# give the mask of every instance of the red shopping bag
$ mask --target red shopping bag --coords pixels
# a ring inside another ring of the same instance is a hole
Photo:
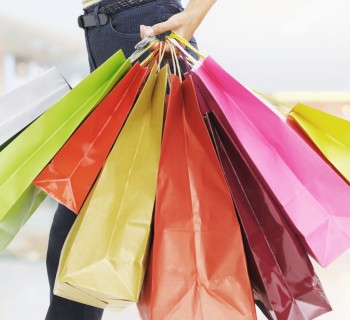
[[[142,82],[148,71],[137,63],[133,67],[76,131],[34,181],[35,185],[76,213],[78,213],[104,162],[131,109]]]
[[[199,110],[191,77],[181,83],[177,77],[173,77],[163,139],[158,177],[154,223],[154,240],[147,272],[138,307],[143,319],[192,319],[256,319],[255,309],[245,261],[241,235],[232,200],[212,144]]]
[[[284,211],[272,194],[265,190],[258,177],[250,170],[252,163],[246,164],[247,158],[244,153],[236,138],[232,144],[233,136],[229,138],[215,117],[213,113],[207,113],[206,118],[214,142],[240,218],[241,224],[247,240],[248,249],[251,253],[259,274],[254,273],[251,279],[255,290],[262,288],[262,297],[267,293],[268,301],[267,306],[271,306],[277,319],[304,320],[312,319],[331,310],[329,303],[324,293],[320,282],[305,251],[286,221]]]

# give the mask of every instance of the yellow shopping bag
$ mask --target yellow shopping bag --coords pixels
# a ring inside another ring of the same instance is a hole
[[[346,120],[321,111],[299,103],[289,112],[291,116],[309,137],[319,149],[347,181],[350,182],[350,167],[349,163],[350,159],[350,122]]]
[[[156,76],[156,65],[152,70],[143,90],[140,95],[123,128],[95,184],[79,214],[65,243],[62,253],[54,290],[55,294],[72,300],[102,308],[121,310],[131,303],[137,301],[142,285],[147,264],[151,223],[155,197],[157,175],[159,162],[167,72],[164,67]]]

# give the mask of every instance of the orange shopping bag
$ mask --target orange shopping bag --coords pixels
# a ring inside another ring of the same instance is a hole
[[[142,67],[137,63],[133,67],[70,138],[67,142],[38,176],[34,181],[35,185],[76,213],[78,213],[101,168],[133,105],[134,101],[148,70]]]
[[[154,239],[148,269],[138,305],[139,310],[143,319],[167,320],[188,319],[194,320],[201,319],[246,319],[256,319],[255,309],[247,271],[240,229],[231,197],[208,133],[200,113],[191,78],[186,79],[182,84],[174,75],[171,86],[169,106],[166,118],[158,177],[154,223]]]

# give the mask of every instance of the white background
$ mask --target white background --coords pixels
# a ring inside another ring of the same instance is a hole
[[[232,74],[250,86],[270,92],[282,90],[325,91],[349,91],[350,83],[350,47],[349,43],[350,23],[350,2],[345,0],[244,0],[219,0],[209,14],[197,32],[197,39],[202,53],[211,55]],[[19,319],[34,320],[43,319],[48,302],[48,291],[44,262],[41,254],[45,248],[36,249],[32,243],[41,242],[38,246],[46,247],[47,235],[54,207],[51,203],[35,215],[6,253],[0,256],[0,320],[15,320]],[[12,20],[19,24],[23,22],[64,37],[79,44],[84,52],[84,36],[82,30],[77,27],[76,18],[81,12],[81,3],[77,0],[0,0],[0,15]],[[326,270],[317,269],[334,308],[334,312],[319,318],[326,320],[344,320],[349,319],[347,308],[350,291],[350,275],[349,271],[350,255],[346,254]],[[104,319],[128,320],[138,319],[135,309],[131,308],[120,314],[107,312]],[[86,74],[88,69],[86,56],[86,67],[81,72]],[[0,43],[0,51],[4,49]]]

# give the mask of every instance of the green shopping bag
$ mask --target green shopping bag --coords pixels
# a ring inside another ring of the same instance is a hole
[[[0,153],[0,250],[4,249],[42,201],[45,196],[31,185],[34,179],[69,138],[80,124],[126,73],[131,67],[131,61],[126,59],[122,51],[119,51],[92,73],[28,127]]]

